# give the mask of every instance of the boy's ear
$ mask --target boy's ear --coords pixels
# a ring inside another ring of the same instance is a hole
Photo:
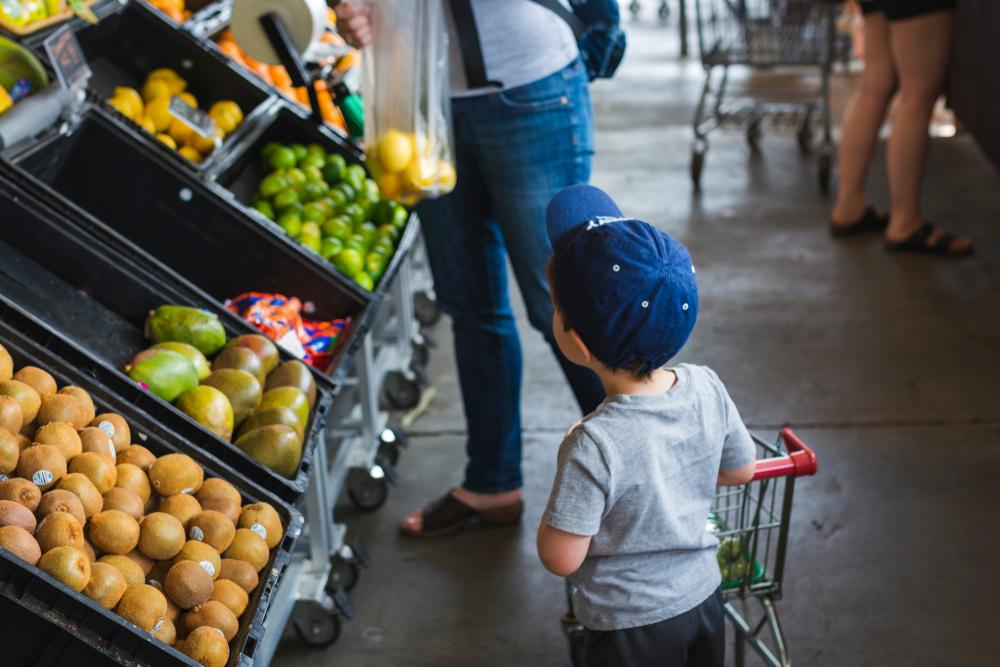
[[[569,331],[570,340],[583,360],[588,363],[592,362],[594,358],[589,349],[579,336],[575,329]]]

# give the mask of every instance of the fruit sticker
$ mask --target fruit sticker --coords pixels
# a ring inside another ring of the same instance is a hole
[[[53,474],[51,471],[42,469],[35,472],[32,476],[32,481],[37,485],[41,487],[48,485],[53,481]]]
[[[258,523],[255,523],[250,526],[250,530],[266,541],[267,539],[267,531],[265,527]]]
[[[203,560],[198,563],[203,568],[214,578],[215,576],[215,569],[214,564],[207,560]]]
[[[111,422],[107,421],[102,421],[98,424],[98,428],[99,428],[107,434],[109,438],[113,438],[115,434],[115,427]]]
[[[204,531],[200,527],[196,526],[191,526],[189,533],[189,538],[198,541],[204,541]]]
[[[150,631],[150,635],[155,635],[163,626],[166,620],[161,618],[156,623]]]

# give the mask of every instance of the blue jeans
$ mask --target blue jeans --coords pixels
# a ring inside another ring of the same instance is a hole
[[[506,265],[508,257],[527,308],[528,320],[549,342],[584,414],[593,411],[604,397],[603,387],[594,372],[570,363],[557,350],[551,329],[553,311],[544,270],[552,249],[544,225],[546,208],[551,198],[564,187],[588,181],[593,147],[592,115],[585,71],[578,61],[537,82],[499,93],[452,100],[458,180],[455,190],[443,198],[424,202],[418,207],[440,307],[452,318],[456,357],[468,432],[468,461],[463,486],[473,492],[498,493],[522,487],[520,402],[522,371],[522,354],[509,296]]]

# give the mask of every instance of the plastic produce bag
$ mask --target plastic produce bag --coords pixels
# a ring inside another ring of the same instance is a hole
[[[365,134],[368,163],[383,196],[411,206],[423,198],[440,196],[452,191],[456,182],[451,121],[447,38],[441,0],[371,0],[373,40],[365,53],[362,92],[365,104]]]

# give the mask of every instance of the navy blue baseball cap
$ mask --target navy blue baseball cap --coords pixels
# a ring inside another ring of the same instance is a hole
[[[694,328],[699,308],[695,270],[687,250],[681,243],[643,221],[625,217],[611,198],[600,189],[587,185],[575,185],[561,191],[551,201],[547,210],[547,225],[554,258],[553,288],[566,319],[597,359],[611,368],[627,368],[640,359],[645,363],[637,370],[647,372],[665,366],[682,348]]]

